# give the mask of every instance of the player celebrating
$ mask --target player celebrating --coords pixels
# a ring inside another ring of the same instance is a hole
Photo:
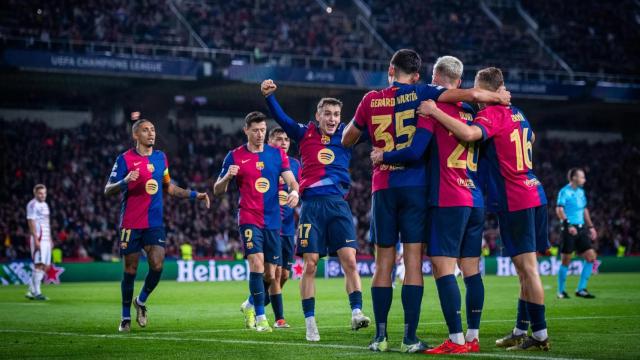
[[[50,212],[48,204],[46,202],[47,190],[44,184],[36,184],[33,190],[34,197],[27,205],[27,218],[30,234],[30,245],[32,258],[34,265],[31,282],[26,297],[33,300],[48,300],[48,298],[41,293],[41,284],[47,269],[51,263],[52,240],[50,224]]]
[[[568,173],[569,183],[560,190],[557,200],[556,213],[562,223],[561,264],[558,276],[558,286],[557,295],[560,299],[569,297],[565,290],[568,267],[571,261],[574,250],[584,258],[580,280],[575,295],[579,297],[590,299],[596,298],[586,288],[593,269],[593,263],[597,256],[591,244],[597,237],[597,233],[592,221],[587,205],[587,200],[583,187],[586,180],[584,172],[581,168],[571,168]]]
[[[245,255],[249,262],[250,272],[249,289],[253,299],[253,304],[244,304],[242,309],[245,314],[245,326],[255,327],[258,332],[271,332],[272,330],[266,318],[264,308],[266,292],[264,281],[269,284],[271,294],[279,295],[281,291],[279,281],[276,281],[276,268],[282,264],[282,252],[280,235],[281,217],[278,195],[278,186],[281,175],[290,190],[286,198],[286,204],[291,207],[296,207],[298,200],[298,185],[290,168],[288,157],[282,149],[264,144],[267,127],[265,114],[256,111],[248,114],[245,118],[244,131],[248,139],[247,143],[229,152],[224,160],[221,172],[214,186],[214,195],[219,195],[226,192],[229,184],[234,178],[240,193],[239,213],[238,217],[240,234],[243,240]]]
[[[386,324],[392,300],[392,285],[391,274],[395,258],[395,245],[400,237],[404,247],[405,277],[402,290],[402,299],[405,323],[405,332],[401,347],[402,352],[418,352],[427,348],[416,336],[423,293],[422,251],[425,240],[427,212],[427,174],[425,162],[419,160],[425,149],[430,137],[424,122],[418,122],[414,112],[421,100],[430,99],[454,103],[458,101],[509,102],[510,96],[508,92],[497,93],[480,89],[449,89],[433,84],[417,84],[422,63],[418,54],[414,50],[402,49],[393,54],[388,71],[390,88],[367,93],[359,105],[353,120],[344,132],[342,142],[346,147],[354,144],[366,129],[375,147],[386,153],[395,150],[411,148],[411,159],[403,164],[374,164],[372,180],[372,209],[371,240],[376,250],[376,267],[372,284],[372,295],[377,332],[370,346],[372,351],[388,351]],[[393,159],[385,158],[385,162],[394,163]],[[414,142],[417,146],[411,147]]]
[[[295,230],[294,208],[287,205],[288,187],[280,177],[278,195],[282,220],[282,224],[280,233],[282,253],[282,266],[277,266],[274,280],[278,285],[274,285],[273,290],[271,287],[265,297],[265,307],[270,301],[275,317],[274,328],[288,328],[291,326],[284,320],[283,303],[281,292],[282,288],[289,278],[294,259],[295,239],[294,240]],[[282,148],[286,155],[290,145],[290,140],[282,128],[277,128],[270,130],[268,140],[269,145],[275,148]],[[290,168],[297,182],[299,177],[300,164],[298,160],[292,157],[289,157]],[[240,310],[244,313],[254,311],[253,298],[251,294],[248,299],[242,305]]]
[[[131,323],[130,310],[140,253],[144,249],[149,265],[149,269],[144,285],[139,294],[133,301],[136,312],[136,320],[140,327],[147,326],[147,314],[146,301],[159,282],[161,276],[165,254],[165,233],[163,225],[163,192],[174,197],[196,199],[204,202],[209,208],[209,198],[207,194],[181,188],[171,183],[167,157],[162,151],[153,149],[156,134],[154,125],[148,119],[139,119],[132,126],[132,135],[136,143],[135,148],[130,149],[118,156],[104,191],[106,195],[122,194],[119,247],[124,259],[124,273],[121,285],[122,301],[122,317],[119,327],[119,332],[129,332]]]
[[[478,113],[472,126],[440,114],[441,110],[433,102],[422,102],[419,110],[420,114],[432,116],[440,122],[460,140],[467,142],[482,140],[486,141],[488,167],[490,183],[488,197],[488,209],[497,211],[500,227],[501,238],[516,268],[520,282],[520,293],[516,326],[510,334],[496,341],[496,345],[511,350],[549,350],[550,346],[545,319],[544,293],[538,270],[536,251],[545,251],[549,246],[548,239],[546,198],[542,185],[533,172],[532,167],[532,143],[534,139],[529,123],[523,113],[514,106],[509,106],[480,104],[482,110]],[[495,91],[504,86],[502,72],[496,68],[486,68],[478,72],[475,79],[475,86]],[[530,322],[533,333],[531,337],[526,336]]]
[[[297,253],[302,255],[304,262],[304,271],[300,285],[302,304],[306,326],[306,340],[319,342],[320,338],[315,319],[315,275],[319,258],[327,255],[338,256],[345,275],[346,287],[352,312],[351,326],[354,331],[367,326],[371,320],[362,313],[362,300],[361,283],[356,264],[356,255],[357,243],[351,210],[344,198],[350,186],[349,165],[352,150],[347,149],[340,143],[344,126],[340,121],[342,102],[333,98],[324,98],[319,101],[315,117],[317,122],[310,122],[306,125],[299,124],[285,113],[276,100],[274,93],[277,87],[272,80],[264,80],[261,86],[262,93],[265,97],[270,110],[275,119],[291,139],[298,142],[302,163],[301,182],[302,206],[298,229]]]
[[[430,143],[429,175],[431,179],[428,193],[430,210],[427,227],[429,231],[428,254],[431,259],[442,310],[449,328],[449,339],[437,348],[426,350],[427,354],[441,354],[475,352],[479,351],[479,325],[484,299],[484,288],[479,267],[484,219],[483,198],[479,188],[477,172],[478,154],[474,143],[462,142],[451,136],[446,128],[433,119],[420,117],[418,121],[418,131],[427,131],[427,141],[414,141],[410,146],[403,149],[385,152],[377,148],[372,151],[372,162],[377,165],[383,162],[391,164],[415,161],[422,155],[415,148],[424,151],[425,143]],[[453,56],[445,56],[437,59],[433,72],[433,83],[448,89],[455,89],[459,87],[463,70],[463,63]],[[466,124],[471,124],[473,119],[472,110],[468,105],[459,104],[438,103],[439,113]],[[467,290],[467,319],[468,329],[466,339],[463,335],[460,315],[461,299],[455,275],[458,258]]]

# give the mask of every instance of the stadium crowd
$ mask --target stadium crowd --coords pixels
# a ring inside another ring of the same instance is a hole
[[[54,241],[66,257],[105,260],[118,256],[117,233],[120,206],[118,198],[103,196],[104,186],[116,156],[132,144],[125,127],[98,123],[71,129],[50,129],[44,123],[25,119],[18,124],[0,120],[0,163],[5,170],[0,178],[0,233],[2,237],[0,258],[11,259],[29,258],[28,231],[24,208],[32,196],[32,187],[39,182],[47,185]],[[640,148],[626,143],[579,143],[545,139],[542,135],[535,145],[534,166],[546,189],[550,204],[554,204],[557,192],[566,182],[566,171],[573,166],[585,167],[588,182],[586,188],[593,219],[599,232],[598,251],[602,254],[615,255],[618,245],[626,246],[627,253],[640,251],[640,216],[632,205],[640,202],[640,174],[630,175],[625,171],[640,161]],[[169,199],[165,201],[165,223],[167,230],[167,255],[178,258],[180,244],[191,243],[194,257],[241,257],[242,248],[236,227],[237,192],[230,192],[224,196],[215,198],[209,211],[195,203]],[[172,180],[181,186],[210,191],[211,179],[216,178],[227,151],[243,143],[243,134],[239,132],[232,136],[223,135],[220,129],[213,127],[197,129],[174,126],[167,132],[158,134],[157,148],[167,150]],[[360,253],[371,254],[372,249],[368,243],[370,211],[370,165],[367,145],[360,145],[355,151],[352,163],[352,187],[348,197],[354,214]],[[496,217],[488,216],[484,236],[492,255],[501,253]],[[559,242],[558,222],[550,205],[550,231],[552,243]],[[175,150],[169,151],[168,142],[176,142]]]
[[[231,2],[195,1],[182,1],[179,7],[200,37],[212,48],[254,51],[258,58],[260,53],[274,53],[317,56],[321,57],[381,59],[388,55],[376,50],[373,43],[365,40],[366,33],[357,29],[355,21],[346,14],[337,10],[327,14],[315,1],[301,0],[293,0],[258,2],[251,0],[242,0]]]
[[[188,33],[181,31],[177,19],[164,0],[127,1],[123,0],[99,0],[93,1],[71,0],[33,1],[9,0],[0,4],[0,33],[8,36],[27,37],[46,42],[50,40],[59,40],[77,42],[84,41],[122,43],[135,43],[169,45],[188,45]]]
[[[549,46],[556,51],[567,61],[574,71],[582,71],[620,74],[638,74],[640,34],[640,4],[631,0],[619,1],[614,4],[605,1],[591,0],[573,0],[558,2],[523,0],[523,5],[538,23],[540,27],[539,33]]]
[[[385,60],[388,55],[364,27],[360,27],[356,19],[357,10],[339,7],[329,13],[313,0],[260,1],[256,0],[220,1],[182,0],[173,2],[182,17],[209,48],[251,51],[258,62],[268,53],[303,55],[341,59]],[[367,2],[372,10],[371,23],[392,48],[412,47],[421,50],[423,58],[430,61],[443,54],[458,56],[466,65],[489,64],[515,74],[517,69],[558,70],[558,65],[527,33],[527,27],[513,7],[498,6],[491,9],[503,26],[499,28],[481,8],[480,3],[471,4],[462,0],[409,0],[400,2],[389,0],[372,0]],[[51,40],[71,41],[75,49],[84,49],[77,43],[82,41],[130,44],[148,44],[178,46],[199,46],[190,35],[187,27],[164,0],[129,1],[119,0],[82,1],[78,0],[27,1],[9,0],[0,4],[0,40],[8,36],[25,38],[46,43]],[[550,48],[556,52],[576,71],[636,74],[639,60],[636,49],[640,39],[640,6],[632,0],[625,0],[614,5],[598,0],[554,2],[526,0],[521,4],[539,26],[538,33]],[[286,56],[279,59],[289,66]]]
[[[506,24],[500,31],[481,10],[479,3],[470,4],[462,0],[436,0],[432,1],[410,0],[400,2],[389,0],[375,0],[372,5],[373,14],[377,28],[388,42],[398,48],[408,47],[419,50],[423,59],[435,59],[443,54],[450,54],[460,58],[466,64],[488,64],[506,69],[516,66],[526,69],[552,69],[555,65],[530,36],[526,35],[522,29]],[[404,15],[400,18],[396,15],[400,13]]]

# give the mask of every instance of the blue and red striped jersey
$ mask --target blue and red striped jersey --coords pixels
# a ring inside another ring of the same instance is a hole
[[[358,106],[353,122],[356,127],[363,131],[367,131],[373,146],[388,152],[409,147],[412,143],[416,130],[422,126],[414,112],[421,102],[429,99],[436,100],[446,89],[439,86],[428,84],[404,84],[395,82],[388,88],[377,91],[372,91],[366,94]],[[426,162],[421,159],[410,163],[398,164],[382,164],[374,166],[372,181],[372,192],[389,188],[412,186],[427,186]]]
[[[342,135],[345,125],[340,123],[333,136],[322,135],[316,122],[310,122],[305,125],[297,123],[284,112],[273,95],[269,95],[266,99],[271,112],[277,122],[285,131],[291,140],[298,142],[302,166],[300,186],[300,192],[303,199],[316,196],[334,195],[345,196],[349,190],[350,184],[349,165],[352,154],[351,148],[345,148],[341,142]]]
[[[163,189],[170,183],[170,179],[167,156],[161,151],[155,149],[150,156],[142,156],[133,148],[118,156],[111,172],[109,182],[114,183],[123,180],[130,171],[139,170],[138,180],[129,182],[123,190],[122,194],[120,227],[126,229],[144,229],[154,227],[159,227],[163,225]]]
[[[265,144],[262,152],[254,153],[248,150],[247,145],[245,144],[229,152],[225,158],[219,177],[223,177],[231,165],[239,165],[239,171],[234,179],[240,192],[238,219],[239,225],[249,224],[269,230],[279,230],[282,224],[278,196],[278,189],[280,174],[289,170],[289,162],[288,158],[282,149],[273,147]]]

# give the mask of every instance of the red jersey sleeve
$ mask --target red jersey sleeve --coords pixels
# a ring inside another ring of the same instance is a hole
[[[281,159],[282,157],[282,161],[281,172],[284,172],[290,170],[291,168],[289,159],[287,155],[284,151],[283,149],[279,148]]]

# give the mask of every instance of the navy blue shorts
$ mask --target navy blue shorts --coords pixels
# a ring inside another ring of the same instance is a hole
[[[258,226],[250,224],[244,224],[239,227],[240,231],[240,235],[243,241],[245,258],[252,254],[264,253],[264,261],[276,265],[282,265],[282,251],[279,230],[271,230],[259,228]]]
[[[309,199],[303,200],[302,205],[297,237],[297,255],[300,256],[305,253],[318,253],[320,257],[329,256],[336,256],[338,250],[344,247],[358,248],[354,225],[351,210],[348,203],[342,197],[335,195],[323,196],[313,197]]]
[[[372,197],[372,217],[370,229],[372,243],[382,247],[388,247],[395,246],[400,239],[404,243],[426,243],[428,207],[426,187],[402,187],[400,188],[392,188],[376,191]]]
[[[119,246],[121,255],[127,255],[141,251],[146,246],[153,245],[165,247],[166,237],[164,227],[152,227],[154,228],[140,229],[128,229],[120,228]]]
[[[293,235],[281,235],[282,253],[282,268],[291,271],[294,260],[295,240]]]
[[[455,258],[474,257],[479,257],[481,254],[482,236],[484,227],[484,208],[463,207],[430,207],[428,220],[429,236],[427,248],[427,254],[430,256],[442,256]]]
[[[535,252],[545,252],[550,246],[548,236],[548,213],[546,204],[537,207],[510,212],[498,212],[498,217],[500,229],[500,234],[506,255],[513,257],[524,253]]]

